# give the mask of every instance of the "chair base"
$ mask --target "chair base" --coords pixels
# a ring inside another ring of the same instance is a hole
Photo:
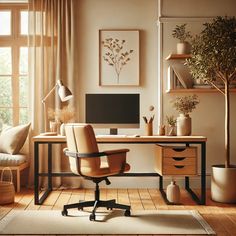
[[[124,216],[130,216],[130,206],[116,203],[116,200],[114,199],[111,200],[104,201],[100,200],[88,201],[84,201],[77,203],[72,204],[64,205],[62,213],[63,216],[67,216],[68,214],[68,209],[71,209],[76,208],[79,210],[83,210],[84,207],[93,207],[92,213],[91,213],[89,218],[91,222],[96,220],[95,212],[96,214],[96,209],[100,207],[105,207],[109,210],[110,208],[111,210],[114,208],[121,209],[125,210]]]

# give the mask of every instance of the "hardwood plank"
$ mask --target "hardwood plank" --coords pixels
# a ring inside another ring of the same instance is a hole
[[[67,204],[68,204],[69,198],[70,200],[71,193],[61,193],[56,201],[55,205],[53,206],[52,210],[62,210],[64,205]]]
[[[59,190],[54,190],[56,191],[52,191],[41,206],[40,205],[39,210],[51,210],[53,208],[61,193],[61,191]]]
[[[147,189],[139,189],[139,191],[138,189],[141,200],[143,206],[145,210],[151,210],[155,209],[155,206],[149,193]]]
[[[128,205],[130,205],[129,195],[128,194],[128,190],[126,189],[118,189],[118,203]]]
[[[150,189],[148,190],[153,202],[156,209],[166,209],[166,204],[162,197],[160,192],[156,189]]]
[[[118,193],[117,189],[109,189],[111,188],[107,189],[107,195],[106,193],[107,199],[112,200],[110,199],[115,199],[117,202],[118,198]]]
[[[144,209],[141,201],[139,193],[137,189],[128,189],[129,198],[132,211],[133,210],[142,210]]]

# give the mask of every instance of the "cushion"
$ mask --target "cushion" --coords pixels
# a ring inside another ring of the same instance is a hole
[[[0,134],[0,152],[4,153],[15,154],[19,153],[20,150],[24,144],[27,137],[30,125],[30,122],[29,124],[21,125],[8,129]]]
[[[27,156],[23,154],[19,154],[13,155],[5,153],[0,153],[0,166],[18,166],[27,161]]]

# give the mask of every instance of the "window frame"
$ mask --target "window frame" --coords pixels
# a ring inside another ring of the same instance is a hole
[[[21,28],[21,15],[21,11],[28,11],[28,4],[26,3],[17,4],[13,3],[5,4],[7,3],[0,3],[0,11],[11,11],[11,25],[10,23],[11,31],[11,35],[0,35],[0,47],[11,47],[12,71],[12,75],[0,75],[2,77],[6,76],[7,77],[11,76],[12,90],[12,106],[0,106],[1,109],[12,109],[12,125],[14,126],[19,124],[20,120],[20,109],[28,108],[28,106],[20,106],[20,101],[19,97],[20,91],[20,76],[28,76],[28,74],[20,74],[19,68],[20,62],[20,47],[28,47],[28,35],[24,35],[20,34]]]

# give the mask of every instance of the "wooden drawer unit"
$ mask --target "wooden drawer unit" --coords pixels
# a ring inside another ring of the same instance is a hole
[[[197,147],[184,147],[176,146],[178,147],[170,146],[164,146],[156,145],[155,167],[156,172],[160,174],[161,175],[172,175],[170,176],[179,175],[188,176],[193,175],[197,175]]]

